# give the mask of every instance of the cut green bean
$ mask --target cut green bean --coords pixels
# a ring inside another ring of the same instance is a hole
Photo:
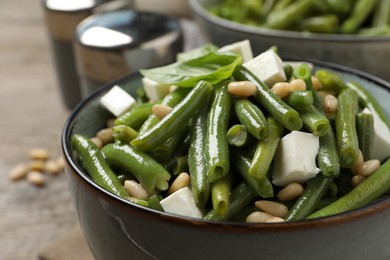
[[[374,28],[377,27],[381,27],[390,25],[390,0],[377,0],[373,17],[373,20],[372,24]]]
[[[148,205],[149,208],[154,209],[159,211],[164,212],[164,210],[160,203],[160,201],[164,198],[160,195],[152,195],[147,199]]]
[[[118,142],[129,144],[130,142],[138,136],[138,132],[132,128],[126,125],[117,125],[112,128],[112,134],[115,141]]]
[[[388,159],[376,172],[356,187],[336,201],[329,205],[315,212],[308,217],[310,219],[323,217],[341,213],[355,209],[363,207],[367,205],[376,199],[382,196],[390,190],[390,159]]]
[[[164,167],[157,162],[150,156],[144,152],[140,151],[129,145],[123,144],[109,144],[104,146],[101,150],[108,163],[115,166],[123,168],[127,170],[132,173],[147,191],[150,195],[154,194],[159,191],[167,190],[169,186],[168,182],[171,176],[165,169]]]
[[[323,90],[329,91],[333,91],[337,93],[346,88],[347,88],[347,86],[343,79],[337,74],[328,70],[320,69],[315,72],[315,76],[317,77],[321,84]]]
[[[337,178],[340,174],[340,164],[339,157],[336,140],[334,134],[333,129],[330,125],[330,127],[326,134],[320,137],[319,140],[320,145],[316,160],[317,164],[321,171],[322,175],[328,178]]]
[[[230,201],[231,189],[231,176],[228,174],[213,183],[212,182],[211,193],[213,208],[217,214],[223,217],[227,216]]]
[[[324,177],[320,172],[316,177],[308,181],[304,190],[304,191],[294,204],[290,209],[286,217],[286,221],[291,221],[302,220],[306,218],[315,211],[317,206],[324,195],[328,191],[329,185],[334,181],[330,178]]]
[[[94,143],[88,138],[82,135],[76,134],[72,136],[71,141],[72,146],[80,157],[80,161],[82,166],[94,182],[95,182],[100,186],[118,196],[129,199],[128,193],[127,193],[118,177],[112,170],[109,165],[105,160],[103,155]]]
[[[126,125],[134,129],[139,129],[141,126],[147,119],[152,112],[152,106],[156,103],[143,103],[139,105],[138,105],[132,109],[118,117],[114,122],[115,125]]]
[[[346,86],[351,89],[352,89],[358,94],[359,98],[359,103],[360,103],[362,107],[366,107],[372,112],[378,115],[385,124],[390,128],[390,121],[386,113],[382,107],[376,99],[369,91],[359,84],[355,82],[348,82]]]
[[[232,98],[230,94],[227,90],[227,86],[228,82],[227,81],[213,87],[214,88],[213,98],[208,115],[207,124],[206,147],[205,154],[206,152],[207,172],[208,180],[212,183],[228,174],[230,168],[229,151],[229,146],[226,137],[232,103]]]
[[[185,129],[180,129],[175,133],[167,140],[163,143],[158,146],[151,151],[152,156],[157,160],[161,162],[161,161],[165,161],[169,159],[175,151],[180,144],[181,144],[188,133],[188,128],[183,128]]]
[[[228,143],[233,146],[238,147],[245,147],[251,143],[254,139],[253,137],[242,124],[235,124],[228,129],[226,136]]]
[[[290,92],[290,94],[285,97],[284,100],[288,105],[294,108],[304,107],[307,106],[312,105],[314,100],[312,91],[304,90],[300,90],[302,91],[294,91]]]
[[[303,121],[304,126],[311,132],[316,136],[320,137],[326,134],[329,129],[330,125],[329,121],[325,115],[321,112],[313,105],[308,105],[310,106],[307,106],[296,108],[300,115]]]
[[[202,219],[213,221],[218,221],[229,220],[235,216],[243,210],[257,195],[255,191],[246,182],[242,182],[235,187],[232,191],[230,198],[230,204],[229,202],[228,212],[226,216],[222,216],[218,215],[214,209],[210,210]]]
[[[256,139],[260,140],[264,138],[268,133],[268,128],[266,119],[263,114],[260,108],[247,99],[237,99],[235,102],[235,111],[238,118],[242,125],[244,125],[248,132],[250,132]]]
[[[347,168],[351,168],[355,163],[358,157],[359,151],[359,147],[356,128],[356,114],[358,111],[358,95],[354,90],[350,89],[345,89],[338,95],[339,108],[336,114],[335,122],[336,134],[336,138],[338,147],[338,151],[340,159],[340,166]]]
[[[200,81],[179,104],[175,106],[169,114],[147,131],[138,135],[139,136],[130,143],[139,150],[150,151],[167,140],[176,132],[186,127],[191,117],[195,115],[196,112],[210,94],[212,90],[212,85],[205,81]]]
[[[253,177],[249,174],[249,169],[251,165],[251,160],[245,155],[235,150],[232,154],[232,163],[233,165],[247,183],[254,189],[257,194],[263,198],[269,198],[274,196],[274,193],[272,184],[266,175],[262,179],[257,179]]]
[[[187,172],[189,171],[188,160],[188,156],[186,155],[182,155],[184,156],[177,157],[174,164],[172,174],[174,175],[178,175],[183,172]]]
[[[329,14],[328,15],[316,16],[314,16],[302,19],[298,21],[294,27],[294,29],[298,30],[299,31],[306,31],[318,33],[334,33],[338,32],[339,24],[339,19],[337,15]]]
[[[204,205],[207,203],[211,190],[211,185],[208,180],[207,173],[207,167],[205,155],[206,147],[207,123],[208,112],[209,108],[209,104],[206,103],[198,112],[191,121],[190,126],[190,145],[188,151],[188,164],[191,182],[191,187],[193,196],[196,204],[199,205]]]
[[[291,131],[296,130],[300,130],[303,124],[298,112],[289,106],[253,74],[243,66],[238,66],[234,74],[235,77],[240,80],[248,80],[255,84],[257,88],[257,93],[255,94],[255,98],[260,104],[263,107],[278,121],[285,127]]]
[[[350,15],[343,23],[341,27],[341,31],[344,33],[349,34],[355,33],[368,17],[373,10],[375,6],[376,2],[376,0],[357,0],[353,7],[352,11]]]
[[[374,134],[374,118],[372,114],[364,113],[358,113],[356,116],[357,133],[359,145],[359,148],[362,153],[363,157],[365,161],[371,159],[371,149],[373,144]]]
[[[270,116],[267,120],[269,128],[269,135],[263,140],[258,143],[248,171],[249,171],[249,175],[257,179],[261,179],[266,177],[278,146],[281,137],[283,133],[283,128],[276,120],[271,117]]]

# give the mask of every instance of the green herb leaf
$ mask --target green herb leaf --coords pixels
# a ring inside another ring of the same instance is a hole
[[[237,65],[242,64],[242,59],[241,55],[229,52],[220,53],[212,51],[190,60],[178,61],[169,65],[156,68],[141,70],[141,74],[146,77],[161,84],[170,84],[185,87],[193,87],[201,80],[207,81],[212,85],[230,77]]]

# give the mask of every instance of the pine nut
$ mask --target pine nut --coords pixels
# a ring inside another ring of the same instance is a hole
[[[361,150],[359,150],[358,157],[358,158],[354,165],[351,169],[352,173],[355,175],[359,174],[358,173],[358,171],[362,166],[364,162],[363,154],[362,154]]]
[[[128,194],[132,197],[143,200],[147,199],[149,196],[148,192],[147,192],[141,184],[133,180],[126,180],[124,183],[124,187]]]
[[[29,162],[29,169],[32,171],[38,171],[43,172],[45,168],[45,161],[41,160],[34,160]]]
[[[273,217],[269,219],[265,222],[268,223],[278,223],[285,222],[285,219],[278,217]]]
[[[30,183],[35,185],[38,186],[43,186],[45,183],[45,179],[43,173],[38,171],[30,171],[27,175],[27,179]]]
[[[101,139],[97,137],[93,137],[90,139],[99,149],[103,147],[103,143]]]
[[[58,165],[61,169],[64,169],[65,165],[65,161],[63,156],[59,156],[56,160],[56,161]]]
[[[47,173],[55,175],[62,171],[63,168],[61,166],[57,161],[53,160],[50,160],[45,163],[45,169],[44,169]]]
[[[115,120],[117,119],[113,118],[109,118],[106,122],[106,124],[107,128],[111,128],[115,126]]]
[[[248,223],[264,223],[268,220],[272,218],[273,218],[273,216],[265,212],[259,211],[255,211],[253,212],[247,216],[246,221]]]
[[[256,93],[257,89],[255,84],[249,81],[237,81],[233,82],[230,82],[228,85],[228,92],[234,95],[242,97],[248,97],[253,95]]]
[[[22,163],[21,163],[17,165],[9,172],[9,179],[13,181],[16,181],[26,177],[27,174],[29,170],[29,168],[26,164]]]
[[[290,84],[287,82],[277,82],[279,83],[275,83],[271,89],[273,92],[281,98],[285,97],[286,96],[290,93]]]
[[[316,76],[311,76],[313,90],[317,91],[317,90],[321,89],[321,84],[319,80]]]
[[[172,108],[166,105],[158,104],[157,104],[152,107],[153,114],[157,117],[157,118],[161,120],[162,119],[172,111]]]
[[[304,80],[302,79],[295,79],[290,82],[290,91],[297,91],[306,90],[306,84]]]
[[[171,194],[180,189],[185,187],[189,185],[190,181],[190,178],[188,174],[189,173],[183,172],[179,174],[173,182],[167,192],[167,194]]]
[[[112,133],[112,128],[104,128],[97,132],[96,137],[100,139],[101,140],[103,145],[110,143],[112,143],[114,140]]]
[[[272,201],[262,200],[255,202],[255,206],[261,210],[274,216],[279,217],[284,217],[286,216],[288,212],[288,208],[284,205],[280,203]]]
[[[361,175],[354,175],[351,180],[351,183],[353,187],[355,187],[359,185],[361,183],[366,179],[366,177]]]
[[[336,112],[338,108],[338,100],[335,96],[328,94],[324,97],[323,103],[323,107],[324,111],[327,115],[334,115]]]
[[[278,192],[277,197],[279,200],[284,201],[288,201],[293,200],[300,196],[303,192],[304,189],[302,185],[298,183],[291,183],[284,188]]]
[[[169,93],[171,93],[175,91],[175,90],[179,87],[175,85],[171,85],[169,88]]]
[[[360,167],[356,169],[356,174],[367,177],[370,176],[376,172],[376,171],[380,166],[380,161],[376,159],[372,159],[364,162],[363,163]]]
[[[50,152],[46,149],[38,148],[34,148],[36,149],[32,149],[29,151],[29,155],[30,159],[35,160],[45,160],[49,159],[50,155]]]

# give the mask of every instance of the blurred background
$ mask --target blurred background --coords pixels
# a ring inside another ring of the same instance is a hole
[[[65,50],[54,46],[56,38],[51,30],[53,26],[61,27],[59,21],[68,26],[72,26],[71,22],[81,18],[74,15],[67,17],[67,11],[62,13],[53,11],[48,18],[48,2],[55,6],[56,2],[67,2],[70,6],[75,3],[88,3],[92,1],[76,1],[0,0],[0,112],[1,116],[0,129],[2,140],[0,147],[0,259],[54,259],[50,254],[52,244],[77,227],[77,219],[68,190],[65,175],[61,173],[54,175],[44,175],[44,185],[33,185],[25,179],[14,181],[9,180],[9,174],[17,164],[30,162],[29,151],[35,148],[42,148],[50,151],[50,158],[58,158],[61,154],[60,139],[62,128],[69,114],[77,102],[68,103],[61,89],[61,80],[58,74],[58,62],[66,61],[66,57],[56,61],[56,52]],[[195,33],[183,35],[183,47],[188,49],[203,44],[203,39],[199,33],[193,31],[197,29],[187,15],[180,13],[186,9],[177,9],[161,5],[152,8],[161,8],[162,12],[179,19],[181,28],[185,28]],[[64,254],[62,259],[72,259]],[[64,43],[69,45],[69,37]],[[64,56],[72,54],[68,51]]]

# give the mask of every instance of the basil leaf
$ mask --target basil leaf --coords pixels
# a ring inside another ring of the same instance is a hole
[[[177,61],[184,61],[194,59],[202,56],[212,51],[217,51],[218,47],[212,44],[207,44],[205,45],[204,45],[189,51],[180,53],[177,56]]]
[[[237,65],[242,64],[242,59],[241,55],[229,52],[220,53],[215,51],[204,54],[204,55],[190,60],[180,61],[164,66],[156,68],[140,70],[141,74],[146,77],[161,84],[170,84],[185,87],[194,87],[198,81],[203,80],[207,81],[212,84],[220,82],[221,80],[229,78],[232,74]]]

